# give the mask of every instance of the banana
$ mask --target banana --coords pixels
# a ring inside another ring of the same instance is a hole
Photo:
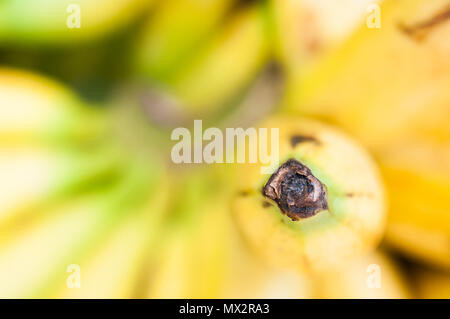
[[[414,278],[418,296],[418,298],[427,299],[450,299],[450,275],[447,273],[434,270],[426,269],[417,269],[414,273]]]
[[[270,3],[273,14],[275,29],[275,41],[274,43],[277,56],[285,65],[287,72],[296,71],[300,71],[308,64],[310,64],[334,48],[341,42],[345,40],[360,24],[365,18],[367,13],[373,6],[382,1],[370,0],[349,0],[336,2],[332,0],[301,0],[297,1],[287,0],[271,0]]]
[[[450,205],[447,197],[450,192],[450,146],[449,142],[412,139],[404,141],[400,144],[385,150],[379,159],[380,164],[390,198],[390,203],[386,241],[393,247],[403,253],[434,265],[450,269]]]
[[[167,83],[168,93],[181,103],[185,112],[191,115],[211,114],[216,111],[239,94],[250,82],[262,68],[269,57],[269,45],[266,33],[266,8],[261,5],[254,5],[237,13],[218,34],[216,38],[208,44],[185,66],[179,70],[177,76]]]
[[[0,144],[28,141],[38,142],[49,141],[56,142],[96,140],[106,133],[107,122],[106,113],[98,109],[87,107],[75,94],[65,87],[49,79],[30,72],[0,67]]]
[[[359,257],[341,270],[324,273],[314,278],[316,294],[315,298],[338,299],[403,299],[412,297],[411,288],[407,282],[400,269],[388,255],[377,251],[368,255]]]
[[[340,126],[373,150],[378,150],[386,145],[394,143],[410,136],[411,132],[423,136],[433,133],[435,127],[440,127],[443,133],[449,138],[448,122],[450,97],[448,90],[450,83],[450,66],[448,42],[450,31],[450,20],[446,18],[450,9],[446,0],[407,0],[389,1],[381,3],[381,29],[371,28],[364,25],[338,49],[331,52],[318,62],[300,71],[288,86],[284,104],[286,110],[320,117]]]
[[[225,253],[228,249],[226,238],[227,211],[220,193],[212,188],[213,178],[207,174],[211,171],[207,170],[193,173],[188,173],[177,175],[178,184],[175,194],[176,202],[170,213],[167,225],[156,255],[150,257],[156,260],[149,276],[149,283],[146,295],[147,298],[210,298],[217,297],[224,279],[223,270],[227,262]]]
[[[217,27],[235,1],[233,0],[213,0],[209,1],[195,0],[170,0],[159,3],[155,13],[152,18],[143,29],[137,45],[135,61],[137,73],[155,80],[166,80],[172,76],[181,65],[185,64],[188,59],[209,37]]]
[[[233,224],[229,217],[226,223],[221,227],[227,227],[227,238],[228,246],[227,257],[228,263],[223,275],[225,279],[223,280],[224,284],[217,298],[248,299],[308,299],[314,297],[314,282],[310,277],[301,272],[289,269],[274,267],[261,262],[249,248],[244,239]]]
[[[90,154],[74,149],[53,149],[48,147],[28,145],[26,147],[18,146],[0,147],[0,179],[4,182],[0,183],[0,227],[12,223],[19,223],[22,218],[29,216],[43,207],[94,183],[104,180],[109,176],[114,176],[115,172],[120,169],[123,164],[121,157],[117,150],[111,147],[105,147]]]
[[[376,167],[373,161],[361,148],[340,132],[316,122],[300,118],[285,116],[274,116],[261,125],[261,128],[274,128],[279,130],[278,152],[279,166],[272,169],[272,176],[261,174],[262,163],[242,165],[238,175],[240,181],[237,186],[238,191],[233,202],[233,211],[237,223],[247,239],[257,252],[273,263],[310,271],[320,271],[338,267],[346,261],[371,250],[377,245],[383,233],[385,224],[385,209],[383,187]],[[266,137],[259,136],[259,153],[267,144]],[[255,144],[249,147],[257,148]]]
[[[153,1],[145,0],[118,0],[113,2],[105,0],[92,1],[88,0],[80,0],[76,1],[68,0],[51,1],[47,0],[7,0],[0,3],[0,44],[18,46],[65,46],[87,41],[91,41],[114,31],[126,25],[141,13]]]
[[[157,191],[159,186],[158,179],[162,176],[158,172],[133,165],[132,169],[117,183],[113,184],[105,191],[90,192],[74,198],[70,201],[45,209],[39,219],[33,219],[19,225],[14,225],[2,232],[0,240],[0,264],[2,285],[0,289],[0,295],[4,298],[35,298],[50,297],[54,295],[56,289],[66,282],[68,275],[66,271],[69,265],[80,263],[90,252],[98,246],[129,212],[134,212],[148,195]],[[95,272],[95,260],[93,265],[87,265],[87,279]],[[85,292],[87,297],[93,283],[89,283]],[[104,284],[105,278],[96,278]],[[97,258],[102,258],[101,254],[97,254]]]
[[[154,242],[158,237],[160,225],[164,214],[167,195],[167,188],[159,184],[160,190],[151,196],[139,207],[126,218],[108,238],[94,251],[80,262],[72,261],[80,267],[81,275],[81,286],[77,289],[68,287],[65,282],[53,297],[58,298],[134,298],[139,297],[142,275],[144,271],[145,259],[148,253],[148,248],[153,249]]]

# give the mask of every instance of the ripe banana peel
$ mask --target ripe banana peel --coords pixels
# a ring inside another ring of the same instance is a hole
[[[450,206],[448,198],[450,191],[450,142],[444,142],[425,140],[408,140],[385,151],[379,159],[380,164],[389,195],[390,204],[386,240],[388,244],[405,254],[435,265],[450,269]]]
[[[95,140],[106,134],[107,116],[102,110],[86,106],[75,94],[65,87],[49,79],[29,72],[8,68],[0,67],[0,145],[7,143],[30,142],[82,142],[88,140]]]
[[[219,107],[245,87],[263,66],[268,59],[269,49],[266,32],[267,25],[265,7],[261,5],[256,5],[239,12],[211,44],[206,46],[186,67],[182,69],[172,83],[175,96],[185,103],[188,110],[192,112],[206,112]]]
[[[262,128],[279,128],[279,167],[273,169],[273,175],[261,173],[261,163],[252,164],[248,163],[241,166],[237,191],[233,204],[234,216],[239,227],[255,251],[274,263],[309,271],[321,271],[337,267],[357,256],[372,250],[377,244],[382,236],[385,224],[385,209],[383,187],[376,167],[373,161],[361,148],[340,132],[317,122],[301,118],[285,116],[274,116],[261,125]],[[258,142],[267,144],[266,138]]]
[[[360,140],[367,146],[375,150],[410,136],[411,132],[423,136],[434,134],[435,127],[440,127],[442,132],[449,138],[448,121],[450,98],[449,89],[450,83],[450,65],[448,41],[450,34],[450,19],[446,18],[450,9],[447,0],[406,0],[390,1],[381,2],[381,25],[379,29],[369,28],[364,24],[352,37],[341,46],[310,67],[299,70],[297,78],[289,83],[284,104],[287,110],[316,116],[337,124]]]
[[[201,48],[217,28],[219,24],[235,1],[236,0],[213,0],[209,1],[195,0],[168,0],[159,3],[152,17],[142,31],[136,51],[136,69],[139,74],[150,79],[160,81],[167,80],[173,76],[177,69],[185,64],[191,55]]]
[[[316,295],[315,298],[337,299],[399,299],[410,298],[412,295],[411,289],[397,264],[387,254],[377,251],[364,256],[359,257],[344,268],[338,271],[330,271],[314,278]]]
[[[113,2],[106,0],[99,0],[95,1],[85,0],[74,1],[68,0],[51,1],[47,0],[9,0],[0,2],[0,44],[12,46],[65,46],[96,39],[112,32],[128,24],[153,2],[148,0],[118,0]],[[80,23],[79,28],[71,26],[79,19]]]

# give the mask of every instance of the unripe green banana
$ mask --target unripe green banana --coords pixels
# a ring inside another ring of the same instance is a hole
[[[249,163],[243,165],[239,175],[240,182],[233,205],[233,211],[238,225],[256,251],[272,263],[314,271],[319,271],[338,267],[353,258],[374,249],[381,237],[385,224],[385,209],[383,188],[377,169],[370,157],[357,145],[338,131],[316,122],[300,118],[285,116],[276,116],[262,124],[260,128],[279,129],[278,154],[272,154],[272,158],[278,155],[279,166],[271,169],[272,175],[261,174],[262,163],[253,164]],[[276,153],[275,145],[268,147],[266,138],[260,136],[259,153],[264,146]]]
[[[142,32],[141,38],[140,36],[135,60],[137,72],[144,77],[157,81],[166,80],[176,73],[176,69],[185,64],[193,53],[198,50],[215,30],[235,0],[213,0],[209,1],[195,0],[168,0],[160,2],[151,19]]]
[[[450,31],[450,20],[445,18],[450,10],[446,0],[402,0],[392,1],[386,0],[381,5],[381,28],[370,28],[365,24],[343,45],[326,56],[317,64],[300,72],[297,81],[290,82],[285,102],[287,109],[324,118],[342,127],[372,149],[376,150],[390,143],[404,139],[413,132],[423,135],[430,133],[437,124],[450,136],[448,122],[450,98],[450,64],[448,42]]]
[[[8,0],[0,2],[0,45],[26,46],[47,45],[65,46],[84,41],[92,40],[109,33],[124,26],[145,10],[152,1],[146,0],[117,0],[113,2],[106,0],[98,0],[94,1],[86,0]]]

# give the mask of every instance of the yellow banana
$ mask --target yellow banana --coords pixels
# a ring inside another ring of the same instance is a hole
[[[321,117],[339,125],[374,150],[408,136],[413,132],[418,135],[426,135],[432,132],[436,126],[441,127],[446,136],[450,136],[448,123],[450,96],[448,88],[450,84],[450,67],[449,50],[447,45],[450,32],[450,19],[445,19],[450,9],[446,0],[404,0],[392,1],[386,0],[381,5],[381,28],[370,28],[365,24],[343,45],[326,56],[318,63],[299,72],[297,79],[290,82],[285,102],[286,109]]]
[[[161,220],[163,216],[167,190],[161,183],[157,192],[144,201],[142,207],[136,208],[136,212],[129,212],[130,217],[127,217],[99,247],[79,262],[75,258],[72,262],[80,267],[80,288],[69,287],[65,282],[61,284],[61,288],[53,297],[58,298],[133,298],[140,297],[141,279],[146,269],[145,259],[148,254],[148,249],[154,249],[154,242],[158,237]]]
[[[317,293],[316,298],[338,299],[397,299],[410,298],[412,294],[409,286],[400,269],[388,255],[379,252],[375,252],[357,259],[339,271],[333,271],[321,274],[315,277],[316,291]]]
[[[138,46],[135,59],[137,72],[148,78],[155,80],[165,80],[171,77],[176,70],[178,68],[187,62],[189,58],[208,38],[223,18],[235,0],[213,0],[209,1],[195,0],[168,0],[160,2],[150,22],[145,27],[139,40]]]
[[[450,204],[448,198],[450,191],[450,142],[445,142],[425,140],[407,140],[384,151],[379,160],[390,197],[390,208],[388,218],[388,224],[386,236],[387,243],[403,253],[427,262],[450,269]]]
[[[414,278],[417,290],[418,298],[429,299],[450,299],[450,275],[447,273],[429,269],[420,269],[415,271]]]
[[[285,64],[287,72],[296,71],[302,72],[302,68],[306,65],[311,63],[324,54],[328,52],[350,35],[372,11],[373,5],[382,1],[378,0],[348,0],[344,1],[324,0],[319,1],[313,0],[301,0],[297,1],[287,0],[272,0],[270,1],[274,16],[276,37],[275,48],[278,58]]]
[[[44,205],[70,194],[83,187],[109,176],[113,176],[122,164],[117,150],[111,147],[106,147],[90,154],[74,149],[53,149],[48,147],[29,145],[25,146],[18,146],[0,147],[0,178],[3,182],[0,186],[0,225],[11,222],[19,222],[23,215],[33,213]]]
[[[172,210],[166,230],[156,256],[151,257],[157,259],[156,264],[149,277],[149,287],[146,297],[151,298],[208,298],[217,297],[224,279],[223,272],[226,263],[225,254],[227,250],[226,226],[228,217],[226,207],[222,205],[223,201],[218,193],[211,188],[212,179],[206,175],[209,171],[201,171],[194,174],[187,174],[178,186],[183,193],[176,192],[176,203]]]
[[[0,144],[9,143],[16,143],[20,141],[30,141],[37,142],[44,141],[91,140],[105,133],[106,122],[107,118],[103,111],[88,107],[82,103],[78,97],[68,89],[47,78],[39,76],[29,72],[6,68],[0,68]]]
[[[3,231],[0,240],[0,259],[1,279],[0,296],[10,298],[48,297],[53,295],[56,288],[67,281],[67,267],[72,264],[77,264],[103,241],[106,236],[115,228],[128,212],[134,212],[148,195],[158,189],[158,174],[137,168],[133,168],[118,184],[114,185],[105,193],[92,192],[75,198],[69,201],[44,210],[39,219],[32,219],[20,225],[14,225]],[[87,277],[91,274],[88,270],[96,267],[87,265]]]
[[[229,218],[221,227],[227,227],[227,239],[228,244],[227,259],[227,266],[223,275],[224,277],[222,290],[218,296],[219,298],[270,299],[276,298],[291,299],[305,299],[314,297],[313,290],[314,284],[311,278],[298,271],[275,267],[262,263],[249,248]]]
[[[41,45],[70,45],[84,41],[92,40],[109,33],[127,24],[142,12],[153,1],[147,0],[118,0],[113,2],[106,0],[91,1],[87,0],[60,0],[56,1],[50,0],[13,0],[0,2],[0,43],[4,44],[24,46]]]
[[[199,114],[213,112],[238,95],[259,71],[267,60],[269,55],[269,47],[266,32],[266,9],[261,5],[254,5],[239,12],[220,32],[217,38],[203,48],[186,66],[179,70],[178,75],[168,83],[170,92],[185,106],[188,113]]]
[[[373,249],[379,241],[383,232],[385,223],[385,210],[383,189],[377,169],[370,157],[357,145],[340,132],[316,122],[300,118],[285,116],[276,116],[262,124],[260,128],[279,129],[278,153],[279,167],[272,168],[272,176],[261,174],[261,163],[243,165],[239,175],[238,193],[233,204],[233,211],[238,225],[256,251],[276,264],[310,270],[325,270],[331,267],[337,267],[344,262]],[[259,142],[260,151],[269,142],[262,138]]]

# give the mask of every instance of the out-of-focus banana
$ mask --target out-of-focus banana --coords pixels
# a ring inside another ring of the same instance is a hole
[[[107,121],[106,113],[98,109],[86,107],[73,92],[51,80],[28,72],[0,67],[0,145],[7,143],[53,141],[66,142],[70,140],[91,140],[98,136],[104,135]]]
[[[106,0],[80,0],[76,1],[68,0],[51,1],[47,0],[9,0],[0,2],[0,44],[27,46],[36,45],[70,45],[84,41],[92,40],[116,30],[130,22],[151,4],[152,0],[118,0],[113,2]]]
[[[415,286],[417,290],[418,298],[429,299],[450,299],[450,274],[445,272],[441,272],[436,270],[426,269],[416,269],[414,273]]]
[[[449,200],[450,188],[450,142],[415,140],[407,140],[384,151],[379,160],[389,195],[390,207],[388,217],[388,224],[386,236],[387,243],[403,253],[427,262],[450,269],[450,204]]]
[[[224,274],[223,286],[218,298],[257,299],[275,299],[279,298],[288,299],[306,299],[314,297],[314,284],[310,277],[300,272],[295,270],[276,267],[271,266],[261,261],[248,246],[244,239],[238,231],[230,218],[228,218],[226,223],[221,227],[228,227],[227,236],[228,247],[227,256],[228,262]]]
[[[74,149],[53,149],[48,147],[28,145],[26,146],[18,146],[0,147],[0,179],[4,182],[0,183],[0,224],[2,228],[5,223],[19,223],[24,214],[32,214],[47,205],[82,188],[114,174],[123,164],[118,150],[111,147],[105,147],[90,154]]]
[[[227,224],[228,217],[226,208],[220,194],[210,186],[213,180],[205,175],[206,172],[196,172],[184,176],[175,197],[177,202],[171,211],[171,215],[156,256],[152,256],[156,261],[149,278],[149,287],[146,297],[151,298],[210,298],[217,297],[224,278],[223,273],[226,266],[227,238],[226,233],[229,229],[223,226]]]
[[[127,213],[127,217],[118,226],[114,233],[107,237],[104,242],[100,245],[81,261],[73,260],[73,263],[80,267],[80,287],[68,287],[66,282],[60,284],[62,288],[53,297],[58,298],[133,298],[140,297],[141,282],[146,266],[145,259],[149,253],[148,249],[155,249],[155,240],[159,237],[162,218],[164,214],[167,195],[167,188],[162,180],[156,192],[150,195],[148,199],[144,199],[142,204],[133,211]]]
[[[97,247],[129,212],[133,212],[140,207],[143,200],[148,201],[148,195],[157,190],[159,175],[156,170],[152,170],[133,167],[123,178],[120,182],[112,186],[109,190],[92,192],[47,209],[41,213],[39,218],[30,219],[19,225],[14,225],[7,229],[3,230],[0,240],[0,259],[1,279],[0,296],[8,298],[52,297],[56,288],[65,282],[68,276],[66,270],[69,265],[79,263]],[[93,264],[85,267],[95,272]],[[88,269],[86,274],[89,279],[90,273]]]
[[[332,271],[320,274],[314,278],[316,295],[315,298],[339,299],[401,299],[411,297],[411,291],[409,286],[400,269],[388,255],[377,252],[358,258],[344,268],[338,271]]]
[[[333,51],[317,64],[299,73],[299,80],[291,82],[285,102],[286,108],[291,110],[325,118],[338,124],[372,149],[376,149],[405,138],[413,132],[419,135],[426,135],[434,131],[434,127],[439,127],[450,137],[448,121],[450,98],[450,65],[448,40],[450,33],[449,5],[447,0],[405,0],[389,1],[381,3],[381,28],[370,28],[365,24],[341,47]]]
[[[265,152],[272,149],[272,160],[278,144],[279,167],[272,168],[272,175],[266,175],[261,172],[262,163],[250,164],[243,164],[239,177],[239,183],[233,209],[236,220],[240,228],[256,251],[272,262],[300,269],[315,270],[323,270],[337,267],[353,258],[373,249],[379,241],[384,230],[385,222],[385,207],[383,190],[377,168],[371,159],[361,148],[340,132],[316,122],[300,118],[285,116],[276,116],[261,125],[261,128],[279,129],[279,140],[270,146],[266,136],[259,135],[259,152]],[[257,149],[255,140],[253,147]]]
[[[166,80],[176,73],[176,69],[185,64],[193,53],[199,49],[214,31],[235,0],[213,0],[209,1],[197,0],[167,0],[160,2],[147,26],[146,25],[139,40],[135,58],[137,71],[142,77],[157,81]]]
[[[180,112],[189,117],[210,114],[218,111],[226,105],[233,102],[263,67],[269,56],[269,44],[266,32],[266,8],[262,5],[257,4],[244,9],[239,12],[221,29],[213,40],[207,44],[183,67],[179,69],[177,75],[165,84],[163,90],[174,99]]]

